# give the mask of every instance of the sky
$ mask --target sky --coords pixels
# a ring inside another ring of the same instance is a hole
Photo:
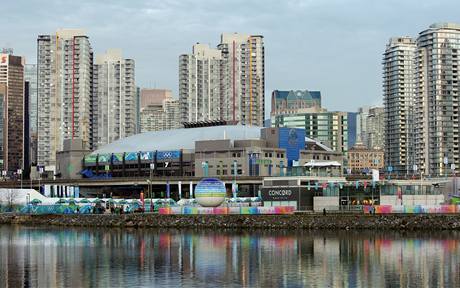
[[[359,106],[382,104],[382,54],[390,37],[401,36],[415,36],[434,22],[460,22],[460,1],[429,0],[425,1],[322,0],[236,0],[232,1],[216,0],[79,0],[69,1],[47,0],[17,0],[2,2],[2,16],[0,20],[0,47],[12,47],[16,55],[24,55],[28,63],[36,63],[36,39],[39,34],[51,34],[60,28],[82,28],[86,30],[95,53],[102,53],[109,48],[122,48],[124,57],[136,60],[136,83],[138,87],[164,88],[171,89],[178,98],[178,55],[191,52],[194,42],[207,43],[214,47],[219,43],[221,32],[236,32],[248,34],[263,35],[265,44],[266,106],[266,115],[268,115],[271,90],[321,90],[323,107],[331,111],[356,111]]]

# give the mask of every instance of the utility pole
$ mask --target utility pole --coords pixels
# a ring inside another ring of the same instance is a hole
[[[23,184],[22,186],[23,182],[22,173],[22,169],[18,169],[17,172],[19,174],[20,178],[20,184],[21,190],[23,188]]]
[[[150,212],[153,212],[153,200],[152,177],[153,171],[155,168],[155,163],[150,163],[150,168],[149,181],[149,190],[148,188],[150,199]]]

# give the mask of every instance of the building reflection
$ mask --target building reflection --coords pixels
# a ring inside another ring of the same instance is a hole
[[[0,226],[0,287],[74,287],[91,286],[114,287],[170,286],[215,287],[229,285],[248,287],[303,287],[307,286],[330,287],[415,286],[420,287],[443,286],[458,287],[460,283],[459,275],[460,251],[459,245],[460,235],[456,233],[412,234],[357,232],[326,232],[308,231],[295,233],[278,231],[256,232],[152,230],[93,229],[55,229],[12,226]]]

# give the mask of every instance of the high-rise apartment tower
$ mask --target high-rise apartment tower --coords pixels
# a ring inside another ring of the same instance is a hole
[[[95,63],[93,69],[93,111],[94,111],[92,119],[93,123],[93,144],[95,149],[119,139],[136,134],[136,105],[135,66],[134,60],[130,59],[123,59],[121,50],[117,49],[110,49],[104,54],[96,55]]]
[[[385,129],[385,163],[386,167],[392,167],[392,170],[400,174],[411,174],[415,163],[414,136],[414,120],[415,80],[415,58],[416,43],[414,39],[409,37],[397,37],[389,40],[383,55],[383,85]]]
[[[221,43],[214,49],[205,44],[194,44],[192,53],[179,56],[179,94],[182,122],[189,122],[211,120],[223,120],[236,122],[247,125],[263,126],[264,114],[264,93],[265,89],[264,66],[264,48],[263,37],[233,33],[223,33],[221,37]]]
[[[38,103],[38,140],[37,157],[38,165],[56,165],[56,151],[62,151],[64,139],[70,139],[79,138],[83,140],[85,149],[92,149],[92,141],[92,92],[93,52],[88,38],[83,30],[73,29],[58,30],[54,35],[38,35],[37,59]]]
[[[19,170],[24,168],[24,94],[24,58],[8,54],[0,54],[0,132],[1,165],[3,170],[16,172],[18,168]]]

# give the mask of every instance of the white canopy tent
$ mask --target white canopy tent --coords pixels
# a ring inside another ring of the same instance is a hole
[[[307,167],[313,167],[311,168],[320,167],[338,167],[342,166],[339,162],[335,161],[320,161],[310,160],[310,162],[305,163],[304,166]]]

